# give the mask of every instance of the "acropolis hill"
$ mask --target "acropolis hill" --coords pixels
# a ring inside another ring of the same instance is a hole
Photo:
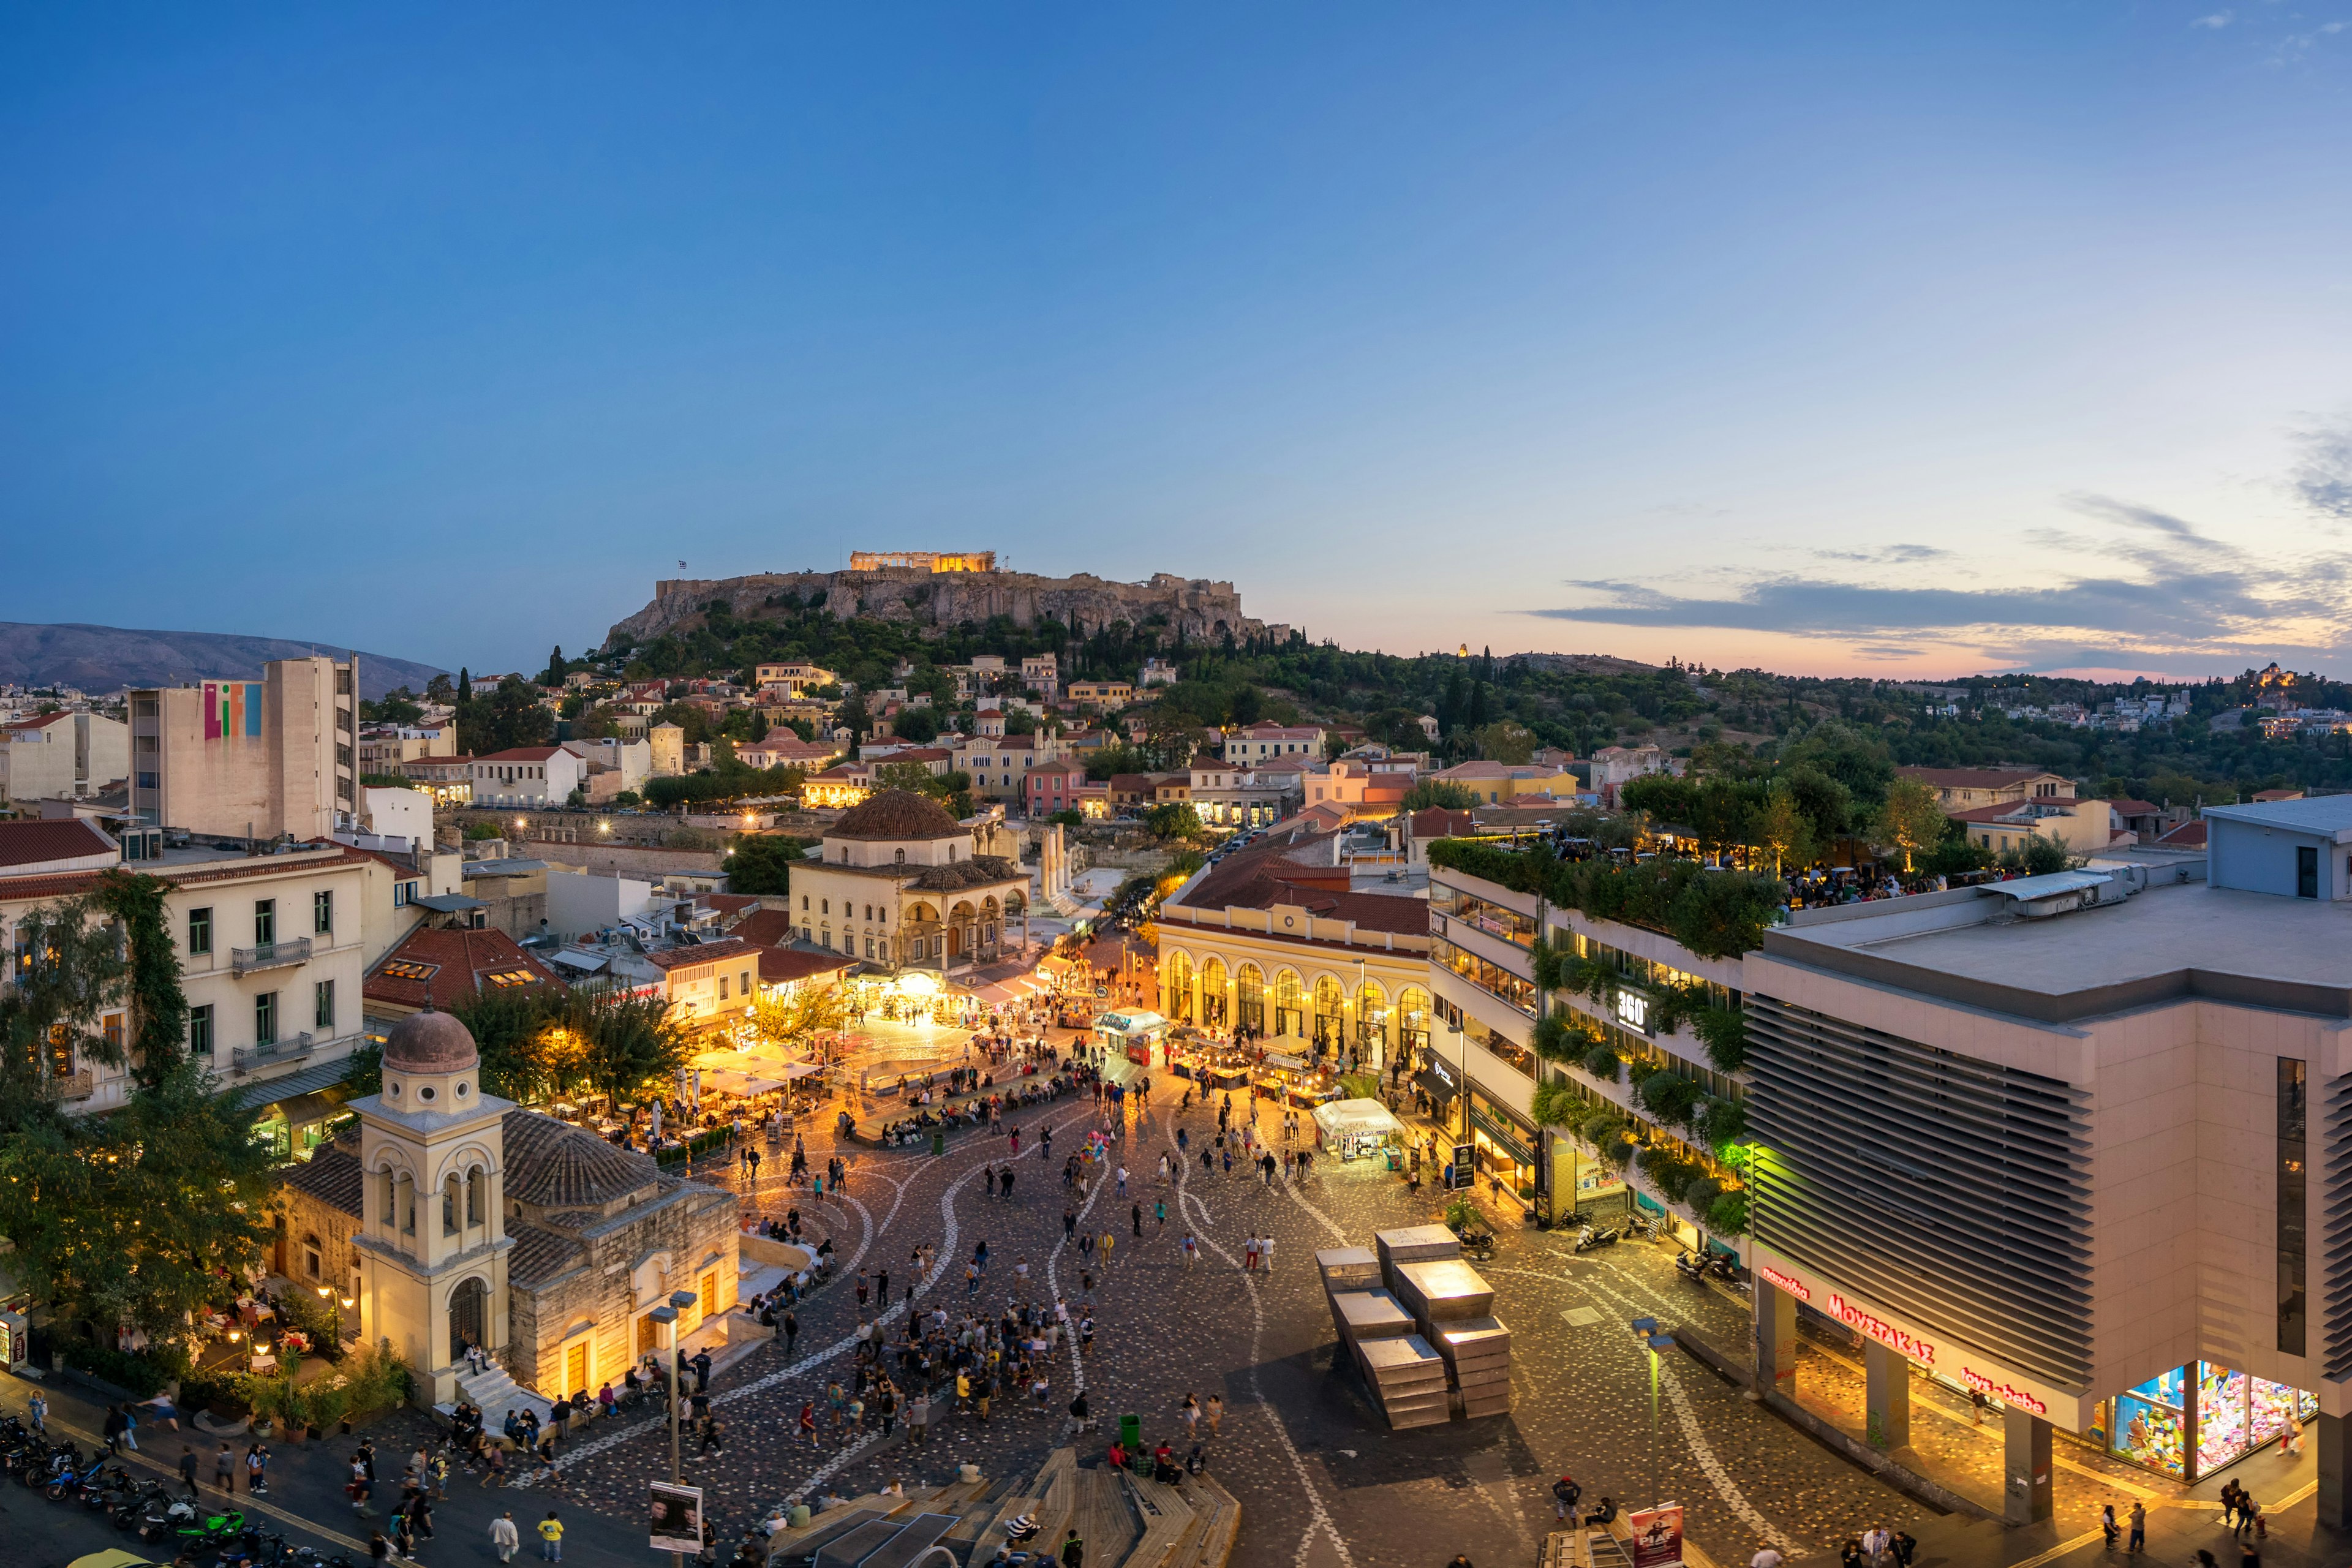
[[[635,643],[682,626],[719,601],[741,616],[790,601],[807,607],[820,602],[828,613],[842,619],[867,616],[942,628],[1004,615],[1023,626],[1048,616],[1089,631],[1121,621],[1139,626],[1156,615],[1188,641],[1216,642],[1229,634],[1237,640],[1268,633],[1284,637],[1290,628],[1246,617],[1233,584],[1157,574],[1142,584],[1108,581],[1086,573],[1060,578],[993,569],[993,552],[858,552],[852,561],[907,562],[845,571],[762,574],[723,579],[657,580],[654,599],[646,607],[613,627],[610,636]]]

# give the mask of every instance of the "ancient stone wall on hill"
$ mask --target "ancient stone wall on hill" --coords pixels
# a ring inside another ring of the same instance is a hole
[[[758,574],[721,580],[673,579],[656,582],[655,598],[647,606],[613,627],[611,637],[639,642],[688,624],[715,601],[724,601],[737,615],[749,616],[782,595],[805,605],[819,601],[838,619],[869,616],[943,627],[1004,616],[1024,626],[1046,617],[1077,624],[1087,632],[1123,620],[1138,626],[1157,613],[1189,641],[1217,641],[1229,632],[1237,641],[1270,630],[1263,622],[1244,616],[1238,593],[1232,584],[1160,574],[1142,584],[1113,582],[1085,574],[1061,578],[1011,572],[937,573],[904,568],[880,570]]]

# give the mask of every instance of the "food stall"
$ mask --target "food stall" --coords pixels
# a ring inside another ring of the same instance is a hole
[[[1171,1033],[1165,1054],[1170,1070],[1200,1085],[1202,1093],[1244,1087],[1249,1080],[1253,1055],[1240,1046],[1195,1032],[1185,1038]]]
[[[1092,1027],[1097,1046],[1124,1055],[1129,1062],[1145,1066],[1150,1065],[1153,1047],[1165,1037],[1171,1022],[1159,1013],[1139,1010],[1104,1012],[1093,1020]]]
[[[1278,1037],[1267,1044],[1252,1076],[1254,1092],[1259,1097],[1309,1109],[1342,1097],[1334,1074],[1315,1066],[1309,1043],[1294,1037]]]
[[[1316,1106],[1312,1112],[1325,1149],[1343,1161],[1393,1154],[1406,1133],[1402,1123],[1377,1100],[1358,1098],[1333,1100]]]

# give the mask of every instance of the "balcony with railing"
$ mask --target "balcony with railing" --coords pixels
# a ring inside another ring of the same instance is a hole
[[[320,1044],[311,1033],[305,1032],[280,1037],[274,1041],[236,1047],[232,1051],[233,1070],[243,1073],[307,1058]]]
[[[85,1066],[69,1074],[58,1076],[54,1080],[60,1100],[77,1101],[89,1099],[95,1094],[96,1078],[93,1068]]]
[[[255,946],[231,949],[231,967],[238,974],[301,963],[311,956],[312,942],[309,937],[284,940]]]

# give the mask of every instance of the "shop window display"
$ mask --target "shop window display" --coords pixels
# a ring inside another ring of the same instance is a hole
[[[2250,1450],[2248,1415],[2248,1379],[2244,1373],[2200,1361],[2197,1365],[2198,1381],[2197,1402],[2198,1426],[2197,1463],[2200,1476],[2242,1457]]]
[[[2174,1478],[2184,1478],[2186,1416],[2185,1394],[2181,1369],[2169,1369],[2116,1399],[2116,1451],[2123,1458]]]
[[[2289,1385],[2254,1377],[2250,1382],[2251,1433],[2252,1445],[2258,1447],[2266,1442],[2276,1441],[2298,1422],[2299,1390]]]

